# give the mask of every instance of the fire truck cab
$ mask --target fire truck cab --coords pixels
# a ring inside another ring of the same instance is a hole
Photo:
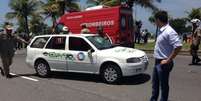
[[[83,25],[84,23],[90,31],[90,33],[96,33],[97,28],[98,26],[102,26],[104,30],[104,33],[108,33],[107,34],[111,39],[113,44],[119,44],[123,46],[130,47],[134,47],[134,35],[133,30],[134,32],[133,25],[133,21],[132,10],[133,9],[124,7],[118,6],[114,7],[109,7],[97,9],[91,9],[86,11],[69,13],[65,14],[60,18],[59,23],[64,25],[67,26],[72,33],[80,33],[82,24]]]

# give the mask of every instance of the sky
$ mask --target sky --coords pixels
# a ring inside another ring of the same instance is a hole
[[[0,7],[0,24],[1,24],[5,22],[5,14],[10,11],[9,7],[8,6],[8,2],[11,0],[1,0]]]
[[[163,10],[169,11],[168,12],[168,13],[171,17],[175,18],[182,17],[186,17],[187,15],[186,11],[191,11],[192,8],[196,8],[201,7],[201,0],[161,0],[161,3],[155,2],[154,3],[157,7]],[[143,24],[142,27],[142,29],[146,29],[145,28],[152,32],[156,31],[155,30],[155,28],[148,20],[148,19],[151,15],[152,14],[150,9],[146,9],[139,6],[134,6],[133,9],[133,14],[136,18],[136,20],[141,20]],[[5,21],[5,15],[6,13],[11,11],[9,7],[8,8],[8,4],[10,0],[1,0],[0,7],[0,25],[4,23]],[[86,0],[80,0],[82,7],[86,5],[85,4]]]
[[[189,13],[192,9],[193,8],[197,8],[201,7],[201,0],[161,0],[161,3],[155,2],[154,3],[159,9],[167,11],[170,16],[174,18],[187,17],[187,12],[186,14],[187,10]],[[150,9],[146,9],[138,6],[136,7],[134,7],[133,10],[136,11],[136,18],[137,20],[141,20],[143,24],[142,27],[142,29],[146,29],[145,28],[154,33],[156,28],[148,21],[148,18],[152,15],[152,11]]]

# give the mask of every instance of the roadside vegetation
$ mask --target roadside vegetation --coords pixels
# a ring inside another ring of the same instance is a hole
[[[142,43],[138,44],[135,44],[135,48],[137,49],[148,50],[154,50],[155,42],[149,42],[146,44]],[[182,51],[189,51],[190,49],[190,43],[184,43],[183,42]],[[199,49],[200,50],[201,52],[201,49]],[[201,48],[201,45],[200,46]]]

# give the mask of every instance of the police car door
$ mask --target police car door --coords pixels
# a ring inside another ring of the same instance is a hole
[[[84,38],[70,36],[68,42],[70,43],[68,45],[69,49],[69,53],[74,57],[69,57],[67,65],[68,65],[68,70],[74,72],[79,72],[94,73],[97,69],[96,65],[95,67],[96,60],[96,56],[97,55],[93,54],[90,56],[89,57],[88,51],[93,48],[83,39]]]
[[[44,50],[43,55],[45,55],[46,59],[48,62],[50,66],[50,68],[56,71],[67,71],[67,67],[66,54],[65,45],[66,47],[65,43],[66,45],[66,36],[53,36],[49,41],[45,48],[45,52]]]

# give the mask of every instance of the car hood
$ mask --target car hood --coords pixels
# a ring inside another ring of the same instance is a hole
[[[112,57],[117,58],[121,58],[121,59],[125,58],[125,59],[133,57],[141,57],[145,55],[145,52],[141,50],[137,49],[129,48],[125,47],[121,47],[119,46],[117,47],[116,47],[108,49],[102,50],[99,52],[101,56]]]

